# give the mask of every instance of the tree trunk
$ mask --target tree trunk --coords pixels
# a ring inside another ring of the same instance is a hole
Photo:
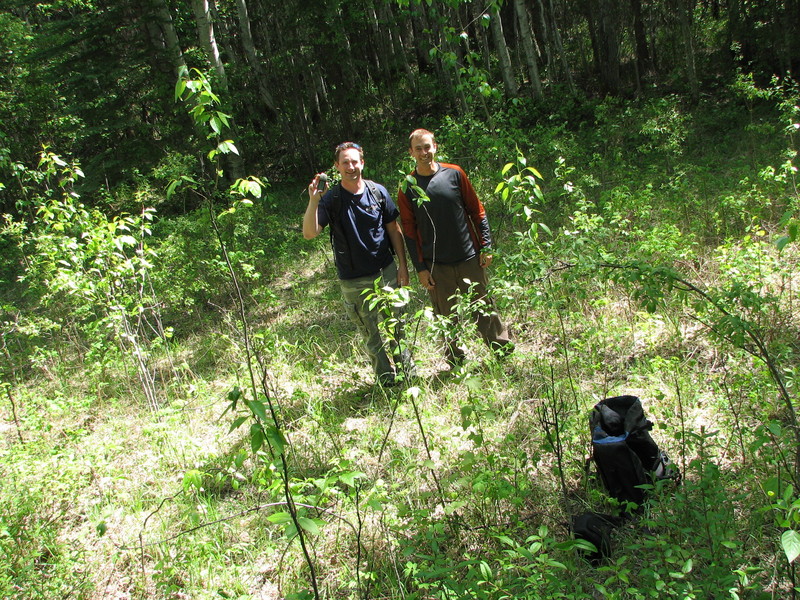
[[[243,45],[248,62],[253,72],[261,101],[269,117],[273,122],[278,116],[278,111],[267,83],[267,75],[258,57],[253,39],[248,9],[246,0],[237,0],[237,4],[239,27]]]
[[[566,58],[556,18],[555,8],[553,4],[553,0],[548,0],[550,29],[558,56],[564,72],[564,76],[571,94],[576,94],[576,89],[569,65]]]
[[[239,61],[239,55],[231,45],[231,42],[234,38],[229,27],[224,15],[220,15],[214,0],[210,0],[209,7],[212,23],[217,23],[220,32],[217,36],[218,44],[224,51],[220,54],[226,57],[225,63],[232,65],[235,69]]]
[[[553,66],[552,49],[554,45],[551,40],[552,36],[549,31],[546,15],[546,10],[542,0],[535,0],[534,24],[538,23],[540,34],[535,37],[540,42],[539,47],[539,54],[543,56],[544,62],[545,70],[553,70]]]
[[[186,63],[184,59],[177,34],[175,30],[173,20],[169,9],[166,4],[165,0],[155,0],[156,15],[158,19],[158,23],[159,27],[163,33],[166,51],[176,74],[186,67]]]
[[[364,8],[373,42],[367,44],[370,50],[374,63],[382,81],[387,82],[391,81],[391,76],[389,64],[390,50],[388,44],[388,31],[381,31],[376,9],[372,0],[368,0]]]
[[[635,44],[636,60],[637,71],[640,76],[651,72],[651,65],[646,34],[642,14],[642,0],[631,0],[631,10],[633,21],[633,28]]]
[[[461,81],[461,76],[458,63],[449,60],[456,52],[449,40],[445,37],[441,23],[433,21],[430,14],[430,9],[424,2],[420,5],[422,9],[422,31],[430,32],[433,41],[430,45],[442,49],[447,57],[441,57],[433,62],[440,85],[447,93],[453,109],[461,115],[465,114],[468,108]]]
[[[213,24],[210,15],[210,11],[209,0],[193,0],[193,6],[200,44],[204,50],[208,59],[216,74],[218,84],[223,92],[227,92],[228,88],[226,72],[220,56],[214,33]]]
[[[615,94],[619,92],[621,86],[620,77],[620,52],[619,29],[619,17],[616,7],[616,0],[599,0],[595,2],[591,1],[586,4],[586,17],[590,28],[595,58],[595,66],[600,79],[603,90],[607,93]]]
[[[530,24],[530,20],[524,0],[514,0],[514,6],[517,19],[519,24],[520,36],[524,52],[525,61],[532,92],[532,97],[536,100],[543,98],[541,81],[539,75],[537,60],[537,55],[534,42],[535,36]]]
[[[410,64],[405,49],[403,42],[403,34],[397,25],[398,21],[394,14],[390,3],[385,1],[378,4],[379,18],[383,24],[394,24],[394,27],[389,27],[387,32],[390,37],[392,56],[392,62],[393,66],[400,63],[405,73],[412,90],[416,93],[418,89],[417,81],[417,77]],[[411,32],[411,29],[406,22],[407,29]]]
[[[511,58],[509,52],[505,38],[499,8],[496,4],[492,10],[490,24],[497,54],[498,54],[502,78],[504,86],[506,97],[510,98],[517,97],[519,92],[514,76]]]
[[[694,0],[680,0],[680,24],[684,45],[687,73],[687,77],[690,88],[691,97],[694,102],[699,101],[699,84],[696,70],[692,20],[692,16],[694,8]]]
[[[422,11],[416,11],[412,12],[410,17],[411,25],[411,35],[412,39],[411,46],[415,53],[417,66],[419,73],[430,73],[432,66],[435,71],[438,67],[438,61],[431,61],[429,52],[432,46],[429,35],[426,28],[427,20],[424,15],[425,11],[425,5],[421,4]]]

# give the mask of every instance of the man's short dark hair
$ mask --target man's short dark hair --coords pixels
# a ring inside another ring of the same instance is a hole
[[[336,146],[335,151],[335,163],[338,163],[341,152],[348,149],[354,149],[358,150],[361,160],[363,160],[363,151],[362,147],[358,144],[353,142],[343,142]]]

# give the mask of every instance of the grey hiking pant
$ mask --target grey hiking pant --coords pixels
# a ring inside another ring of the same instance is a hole
[[[344,304],[347,314],[359,330],[364,340],[365,347],[377,379],[383,383],[392,383],[396,374],[395,365],[409,376],[414,375],[414,363],[408,348],[402,348],[403,333],[401,315],[398,309],[392,308],[392,315],[397,323],[393,336],[384,336],[379,325],[388,317],[378,306],[371,309],[366,296],[375,289],[375,280],[381,278],[377,286],[397,288],[397,268],[394,262],[374,275],[354,279],[340,280]]]

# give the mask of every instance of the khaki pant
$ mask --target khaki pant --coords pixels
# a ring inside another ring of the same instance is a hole
[[[430,271],[436,287],[429,291],[434,309],[437,314],[453,318],[452,314],[456,303],[455,292],[467,293],[470,285],[466,280],[475,284],[473,291],[473,300],[482,299],[486,304],[482,310],[475,311],[472,316],[476,322],[479,333],[486,344],[494,351],[501,351],[510,347],[513,348],[506,325],[503,323],[490,300],[486,297],[488,281],[486,270],[480,266],[479,256],[454,264],[434,264]],[[454,364],[464,359],[466,351],[455,336],[445,336],[447,362]]]
[[[380,324],[386,317],[378,305],[370,309],[366,296],[375,289],[375,280],[381,278],[378,287],[397,287],[397,266],[393,262],[375,275],[340,281],[345,309],[349,317],[359,330],[364,340],[365,347],[377,379],[383,383],[393,383],[395,375],[395,365],[408,376],[414,376],[414,362],[408,349],[402,347],[403,333],[401,316],[398,309],[392,309],[397,324],[393,339],[386,339],[380,328]]]

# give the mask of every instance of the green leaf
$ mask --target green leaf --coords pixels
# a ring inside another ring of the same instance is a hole
[[[517,545],[516,544],[510,537],[503,535],[501,535],[497,537],[498,541],[499,541],[513,548]]]
[[[351,486],[355,486],[355,480],[361,478],[366,477],[365,473],[354,471],[342,473],[338,476],[339,480],[347,485]]]
[[[781,544],[789,563],[792,563],[800,554],[800,535],[797,531],[791,530],[786,530],[781,537]]]
[[[262,401],[257,400],[247,400],[246,402],[253,414],[263,422],[268,420],[267,419],[266,409]]]
[[[309,518],[305,517],[299,517],[297,520],[300,527],[307,532],[313,535],[317,535],[320,531],[319,527],[315,521]]]
[[[229,433],[233,431],[239,427],[246,421],[248,417],[243,416],[236,419],[232,424],[229,430]]]
[[[453,515],[457,510],[461,508],[468,503],[464,501],[457,501],[446,505],[444,511],[446,515]]]
[[[486,580],[493,580],[493,574],[491,568],[485,561],[481,561],[479,565],[480,570],[482,577]]]
[[[209,123],[214,132],[218,134],[221,133],[222,126],[219,120],[216,116],[212,116],[210,120],[209,119]]]
[[[170,199],[181,182],[180,180],[174,180],[169,183],[169,184],[166,189],[166,195],[167,199]]]
[[[270,444],[279,455],[282,454],[286,445],[286,441],[282,433],[274,426],[270,426],[265,429],[266,438],[269,440]]]
[[[267,520],[275,524],[283,524],[291,521],[291,515],[287,512],[277,512],[267,517]]]
[[[250,180],[252,181],[247,182],[247,191],[253,196],[260,199],[262,192],[262,187],[258,182]]]
[[[175,102],[180,101],[186,88],[186,82],[184,79],[180,79],[176,82],[175,91]]]
[[[232,140],[224,140],[218,144],[216,148],[216,152],[220,152],[224,154],[234,153],[238,155],[239,154],[238,150]],[[214,153],[214,150],[210,151]]]
[[[250,429],[251,441],[251,449],[254,454],[259,451],[263,445],[264,441],[264,433],[261,427],[257,424],[253,424]]]
[[[127,235],[123,235],[118,238],[118,247],[121,248],[124,246],[133,246],[137,245],[137,240],[133,236]]]
[[[198,491],[202,489],[202,485],[203,475],[199,470],[193,469],[188,471],[184,474],[183,481],[183,485],[184,489],[194,489]]]

